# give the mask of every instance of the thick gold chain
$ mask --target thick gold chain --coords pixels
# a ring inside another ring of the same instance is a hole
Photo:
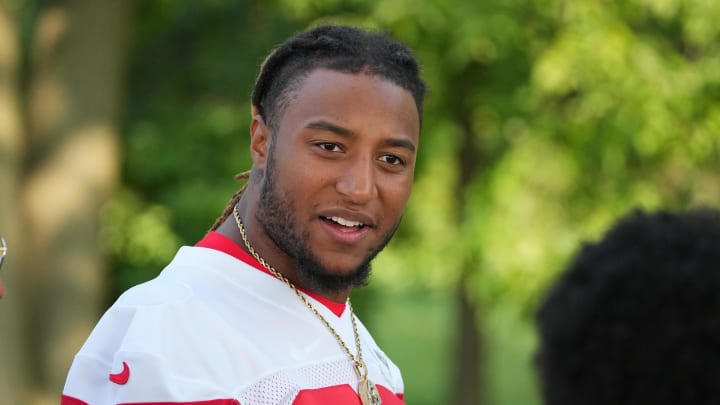
[[[322,322],[335,338],[351,359],[353,363],[354,370],[359,379],[363,380],[367,378],[367,368],[363,360],[360,340],[355,317],[350,300],[347,301],[351,319],[354,336],[358,354],[354,356],[346,344],[336,331],[327,320],[301,292],[296,287],[293,283],[282,274],[277,271],[258,254],[250,244],[236,206],[233,208],[233,214],[242,239],[248,250],[255,259],[276,277],[286,283],[295,293],[312,313]]]

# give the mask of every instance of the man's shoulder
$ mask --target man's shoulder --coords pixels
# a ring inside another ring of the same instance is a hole
[[[139,308],[165,305],[182,302],[187,300],[193,295],[191,286],[173,277],[161,273],[157,277],[150,280],[134,286],[122,293],[112,307],[116,308],[127,307],[135,307]]]
[[[186,301],[194,295],[195,286],[204,279],[211,278],[209,270],[219,267],[217,261],[227,260],[222,253],[202,248],[183,246],[178,251],[174,257],[156,277],[127,289],[118,299],[112,307],[142,307],[166,305]]]
[[[148,336],[152,335],[154,330],[162,329],[173,324],[176,318],[186,311],[186,307],[192,304],[195,295],[190,280],[179,276],[175,263],[184,248],[180,249],[174,260],[155,277],[149,280],[131,287],[121,294],[117,299],[104,313],[86,342],[82,350],[92,352],[117,350],[123,346],[128,339],[133,337],[137,333],[142,333]]]

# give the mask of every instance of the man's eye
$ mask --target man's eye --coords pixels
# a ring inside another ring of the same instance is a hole
[[[387,154],[389,155],[384,155],[380,157],[380,160],[392,165],[403,165],[404,161],[398,157],[394,155],[391,155]]]
[[[332,152],[336,152],[340,151],[340,147],[337,145],[338,144],[325,142],[323,143],[318,144],[319,147],[326,151]]]

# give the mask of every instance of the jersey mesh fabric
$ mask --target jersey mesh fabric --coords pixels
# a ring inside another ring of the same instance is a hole
[[[340,385],[356,378],[352,364],[349,360],[326,363],[279,372],[269,376],[255,383],[243,390],[239,396],[240,404],[269,405],[291,405],[294,399],[301,390],[311,387],[324,387]]]

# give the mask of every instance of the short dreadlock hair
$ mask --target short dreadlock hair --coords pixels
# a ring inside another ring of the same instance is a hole
[[[682,213],[659,212],[652,214],[636,211],[619,221],[600,242],[584,246],[569,267],[554,284],[536,315],[540,340],[536,359],[545,405],[666,405],[688,404],[705,405],[720,403],[720,249],[720,212],[709,209],[696,209]]]
[[[251,97],[254,113],[261,115],[271,130],[277,124],[277,120],[292,101],[303,79],[315,69],[323,68],[343,73],[357,74],[362,73],[380,77],[397,85],[411,93],[416,105],[419,117],[422,117],[422,108],[426,87],[419,75],[419,67],[416,59],[408,47],[391,39],[383,33],[368,31],[349,26],[323,25],[291,38],[275,49],[264,61],[254,87]]]
[[[260,115],[273,133],[277,129],[278,121],[285,109],[293,100],[303,80],[314,70],[322,68],[344,73],[373,75],[389,81],[408,91],[413,97],[421,121],[426,86],[420,75],[418,62],[409,48],[383,33],[363,30],[355,27],[335,25],[322,25],[292,37],[273,50],[263,62],[251,96],[253,115]],[[216,220],[211,229],[215,229],[228,217],[239,200],[246,186],[243,186],[232,198],[221,216]],[[249,171],[237,175],[236,179],[248,179]]]

